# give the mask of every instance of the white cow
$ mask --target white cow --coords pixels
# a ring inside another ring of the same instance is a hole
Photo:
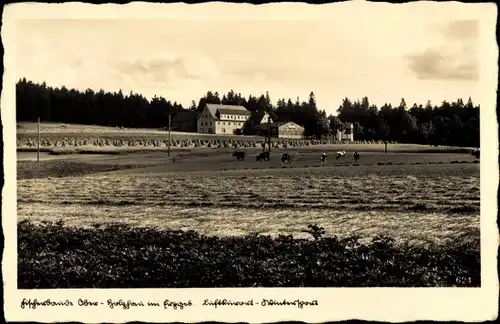
[[[346,155],[346,151],[340,151],[336,152],[336,159],[341,158],[339,157],[344,157]]]

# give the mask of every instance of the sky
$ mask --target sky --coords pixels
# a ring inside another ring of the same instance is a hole
[[[343,98],[360,99],[364,96],[377,105],[389,102],[397,105],[404,96],[408,105],[416,103],[425,105],[428,99],[437,104],[444,100],[479,98],[479,52],[480,30],[479,21],[463,14],[436,10],[432,12],[405,5],[373,6],[369,10],[349,9],[349,5],[311,6],[288,7],[285,3],[278,15],[275,7],[261,6],[249,6],[247,11],[242,10],[219,9],[212,15],[209,10],[201,11],[192,5],[185,5],[183,15],[149,18],[139,16],[135,19],[114,19],[81,17],[77,19],[54,18],[18,20],[16,31],[16,76],[58,87],[63,85],[83,90],[87,88],[140,93],[148,97],[161,96],[189,107],[192,100],[198,101],[208,90],[226,93],[231,89],[244,95],[260,95],[268,91],[274,103],[280,98],[307,100],[309,93],[314,91],[319,108],[334,114]]]

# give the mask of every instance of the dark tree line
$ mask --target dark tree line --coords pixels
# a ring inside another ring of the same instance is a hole
[[[208,91],[197,103],[194,99],[191,106],[185,110],[201,111],[207,103],[217,104],[241,105],[252,111],[267,111],[275,121],[292,121],[305,127],[305,136],[314,136],[318,137],[334,133],[339,129],[346,129],[346,123],[354,123],[354,136],[356,140],[387,140],[405,143],[414,143],[475,146],[479,146],[479,107],[473,105],[471,99],[465,105],[460,98],[454,103],[443,102],[440,106],[432,106],[429,101],[425,107],[418,104],[409,109],[403,99],[397,108],[387,104],[379,108],[369,103],[366,97],[359,101],[344,99],[338,110],[338,116],[327,116],[325,111],[317,108],[315,96],[312,91],[307,101],[301,101],[298,97],[294,100],[281,97],[274,106],[268,92],[259,96],[244,96],[232,90],[222,96],[217,92]],[[84,92],[73,89],[48,87],[45,83],[39,84],[23,79],[16,84],[16,103],[17,121],[36,121],[38,116],[45,122],[56,122],[131,127],[158,128],[168,126],[168,115],[176,113],[185,109],[182,105],[162,97],[155,97],[150,100],[139,94],[131,93],[125,95],[120,91],[111,93],[101,90],[97,92],[89,89]],[[244,133],[252,133],[251,121],[245,126]]]
[[[379,108],[369,103],[369,99],[365,97],[360,101],[352,101],[345,98],[337,111],[339,115],[329,117],[332,130],[344,127],[344,123],[354,123],[354,137],[358,140],[388,140],[403,143],[412,143],[479,147],[479,107],[473,104],[470,97],[466,104],[461,99],[451,102],[443,101],[439,106],[433,105],[429,100],[425,106],[414,104],[410,109],[403,98],[397,107],[386,104]]]
[[[127,96],[120,91],[112,93],[101,90],[97,92],[90,89],[83,92],[73,89],[47,87],[45,83],[37,84],[22,78],[16,85],[16,121],[36,121],[39,116],[42,121],[49,122],[88,124],[112,126],[158,128],[168,124],[168,112],[174,114],[184,108],[176,102],[171,102],[162,97],[156,97],[149,101],[144,96],[130,92]]]

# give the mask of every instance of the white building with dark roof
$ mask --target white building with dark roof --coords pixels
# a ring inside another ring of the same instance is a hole
[[[251,112],[242,106],[232,105],[207,104],[198,118],[197,125],[197,129],[198,133],[215,134],[224,134],[233,135],[237,130],[241,130],[246,122],[251,116]]]
[[[268,127],[270,128],[271,136],[281,138],[296,139],[300,139],[304,137],[304,127],[301,126],[293,122],[289,121],[290,122],[274,122],[268,125],[266,123],[262,123],[253,127],[256,129],[258,135],[265,136],[268,132]]]

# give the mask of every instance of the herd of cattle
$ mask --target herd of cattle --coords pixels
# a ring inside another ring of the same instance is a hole
[[[256,155],[256,161],[270,161],[270,152],[262,152]],[[245,160],[245,152],[241,151],[236,151],[233,153],[233,157],[236,157],[237,160],[241,161]],[[290,163],[292,160],[291,156],[287,153],[283,153],[281,157],[281,163]],[[336,160],[346,156],[346,151],[339,151],[335,153]],[[320,158],[321,164],[326,163],[328,155],[326,152],[322,152]],[[360,155],[357,151],[353,151],[353,158],[356,163],[359,163],[360,159]],[[480,157],[480,149],[476,149],[471,152],[473,156],[479,159]],[[298,157],[298,152],[297,155]]]
[[[256,161],[270,161],[270,152],[262,152],[256,155]],[[232,156],[236,158],[237,160],[241,161],[245,160],[245,152],[241,151],[235,151]],[[288,153],[283,153],[281,157],[281,163],[291,163],[292,159]],[[326,163],[328,155],[326,152],[322,152],[320,158],[322,164]],[[346,156],[346,151],[338,151],[335,155],[337,160],[338,159]],[[360,157],[359,152],[353,151],[353,158],[356,163],[359,163]],[[298,157],[298,152],[297,155]]]

